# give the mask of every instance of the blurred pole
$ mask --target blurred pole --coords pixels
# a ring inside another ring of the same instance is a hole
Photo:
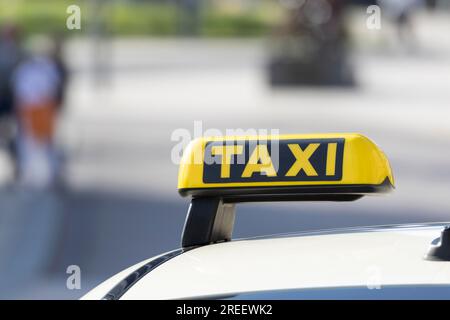
[[[426,0],[425,3],[426,3],[426,7],[431,10],[437,9],[436,8],[438,1],[439,0]]]
[[[89,11],[90,15],[89,19],[90,23],[90,35],[92,43],[92,72],[94,85],[99,86],[109,84],[109,80],[111,75],[111,51],[109,30],[107,28],[107,19],[112,17],[108,9],[108,5],[114,4],[114,1],[100,0],[89,0]]]
[[[200,24],[200,14],[202,3],[202,1],[198,0],[176,0],[177,12],[178,29],[178,33],[183,36],[196,36],[199,34]]]

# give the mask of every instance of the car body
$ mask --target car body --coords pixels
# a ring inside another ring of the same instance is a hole
[[[244,202],[287,201],[354,201],[368,194],[392,191],[394,184],[392,172],[385,154],[371,141],[359,134],[318,134],[259,137],[214,137],[194,140],[186,149],[180,167],[178,187],[180,194],[192,197],[182,237],[181,248],[142,262],[114,276],[83,297],[89,299],[259,299],[450,299],[450,228],[444,223],[371,227],[316,231],[250,239],[232,240],[235,210],[235,205]],[[218,161],[209,161],[209,156],[218,156]]]
[[[319,231],[231,241],[193,248],[180,253],[144,274],[128,287],[124,286],[122,291],[116,291],[115,299],[203,299],[207,298],[278,299],[289,299],[293,298],[310,299],[324,298],[341,299],[450,299],[450,263],[424,259],[432,242],[437,240],[446,223],[435,224],[383,226]],[[159,257],[155,257],[141,262],[125,270],[103,283],[86,295],[84,299],[107,299],[115,287],[131,274]],[[390,288],[402,288],[407,289],[399,292],[391,292]]]

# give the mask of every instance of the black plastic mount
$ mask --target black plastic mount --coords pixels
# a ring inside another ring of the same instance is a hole
[[[194,246],[206,245],[212,243],[231,240],[235,217],[235,203],[224,203],[222,199],[217,197],[201,197],[199,198],[193,198],[189,207],[182,237],[182,247],[184,248]]]
[[[239,188],[235,189],[231,188],[212,188],[200,190],[179,190],[182,195],[193,195],[186,219],[182,237],[182,247],[186,248],[194,246],[200,246],[218,242],[227,241],[231,240],[234,225],[235,215],[235,204],[242,202],[290,201],[353,201],[358,199],[367,194],[374,193],[387,192],[393,188],[388,178],[382,184],[376,185],[344,185],[293,187],[277,187]]]
[[[236,203],[243,202],[253,202],[256,198],[258,202],[265,201],[316,201],[320,200],[331,201],[353,201],[363,196],[361,195],[305,195],[301,196],[288,194],[280,196],[267,195],[264,199],[260,194],[257,198],[249,197],[196,197],[192,198],[188,211],[182,236],[182,247],[185,248],[204,245],[231,240],[234,227]]]
[[[450,226],[446,226],[442,232],[440,238],[435,240],[437,240],[437,244],[436,245],[432,245],[425,257],[426,260],[435,261],[450,261]]]
[[[181,196],[206,197],[220,197],[226,199],[226,202],[268,201],[283,201],[287,200],[306,201],[315,200],[346,201],[353,200],[356,196],[360,197],[367,194],[389,192],[394,188],[387,176],[383,183],[376,185],[370,184],[326,185],[290,186],[250,187],[241,187],[193,188],[184,189],[182,188],[178,190]]]

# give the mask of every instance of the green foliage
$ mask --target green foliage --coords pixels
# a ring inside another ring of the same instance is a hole
[[[143,3],[128,5],[125,3],[118,3],[110,8],[111,13],[106,21],[108,30],[110,30],[113,35],[155,35],[160,36],[175,35],[177,26],[176,23],[176,18],[177,14],[175,6],[168,4]]]
[[[179,23],[180,13],[174,1],[103,1],[104,5],[101,10],[94,14],[93,0],[0,0],[0,22],[7,21],[13,21],[20,25],[25,34],[62,33],[69,35],[80,35],[87,34],[96,25],[100,25],[110,34],[116,36],[175,36],[179,30]],[[263,6],[258,7],[258,10],[243,10],[235,12],[223,12],[213,6],[208,6],[207,10],[202,10],[199,19],[199,35],[217,37],[259,36],[265,34],[271,27],[273,21],[268,17],[273,16],[272,8],[267,9]],[[81,7],[82,29],[68,31],[66,27],[66,20],[68,16],[66,9],[70,4],[75,4]]]
[[[207,36],[226,37],[256,36],[259,36],[268,32],[269,27],[268,23],[260,18],[259,16],[250,14],[230,15],[226,15],[217,13],[207,15],[204,19],[203,26],[201,33]]]

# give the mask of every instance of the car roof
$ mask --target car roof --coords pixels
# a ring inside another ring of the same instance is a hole
[[[189,250],[174,257],[155,268],[144,276],[123,293],[120,299],[172,299],[196,297],[219,296],[244,292],[254,292],[292,289],[367,286],[373,282],[377,285],[401,285],[450,284],[450,262],[430,261],[424,259],[430,244],[438,238],[445,223],[432,224],[386,226],[316,231],[233,241],[204,246]],[[112,283],[117,284],[122,278],[148,263],[149,259],[124,271],[107,285],[103,284],[101,294],[105,294]],[[99,298],[89,295],[84,298]]]

